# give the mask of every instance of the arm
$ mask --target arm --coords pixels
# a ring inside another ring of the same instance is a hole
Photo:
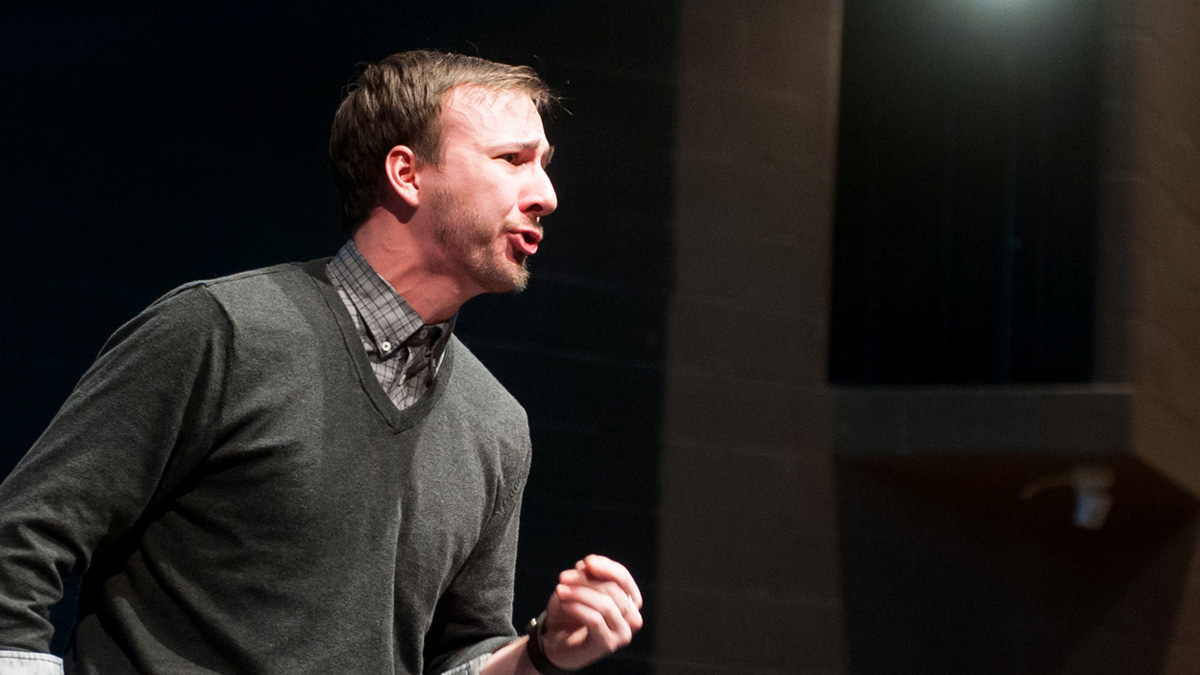
[[[512,625],[512,601],[521,501],[530,461],[530,446],[526,423],[522,416],[514,447],[504,455],[512,461],[506,472],[511,478],[504,495],[485,525],[470,555],[437,602],[432,623],[425,640],[426,672],[465,675],[479,670],[457,670],[465,663],[486,655],[513,640],[516,635]]]
[[[225,326],[223,314],[205,290],[195,289],[179,293],[152,306],[117,331],[36,444],[0,488],[0,648],[47,653],[52,630],[48,608],[61,597],[63,578],[68,572],[88,569],[97,550],[114,544],[137,524],[147,506],[170,487],[173,478],[187,471],[184,449],[206,447],[203,432],[188,433],[187,429],[202,429],[216,407],[213,383],[220,382],[225,354],[221,339]],[[19,652],[8,659],[29,667],[31,655]]]
[[[564,670],[575,670],[586,666],[628,644],[643,624],[640,612],[643,602],[640,590],[625,567],[603,556],[590,555],[571,569],[563,572],[547,606],[545,624],[540,641],[545,656],[553,665]],[[540,675],[529,656],[528,642],[532,638],[525,636],[497,650],[482,668],[482,675]]]

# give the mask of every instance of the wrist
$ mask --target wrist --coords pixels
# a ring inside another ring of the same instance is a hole
[[[536,671],[542,675],[566,675],[567,671],[560,668],[551,662],[545,653],[542,640],[545,633],[545,623],[547,614],[544,610],[538,617],[530,620],[525,632],[528,638],[526,644],[526,655]]]

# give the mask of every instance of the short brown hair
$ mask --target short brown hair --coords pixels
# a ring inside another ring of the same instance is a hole
[[[527,93],[541,112],[556,98],[532,68],[497,63],[477,57],[423,50],[395,54],[367,67],[352,86],[335,113],[329,148],[334,179],[341,203],[342,228],[350,237],[379,203],[383,164],[388,152],[397,145],[405,145],[411,148],[419,161],[435,165],[440,161],[441,129],[439,121],[442,102],[447,92],[460,85],[469,84],[499,91],[517,91]]]

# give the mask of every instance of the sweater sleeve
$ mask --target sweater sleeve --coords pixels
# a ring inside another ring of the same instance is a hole
[[[500,504],[489,520],[471,555],[438,601],[431,628],[425,640],[426,673],[461,672],[451,670],[484,654],[489,654],[517,637],[512,622],[513,589],[521,502],[528,473],[530,456],[527,424],[523,423],[525,432],[516,452],[515,476]]]
[[[81,573],[91,564],[97,552],[116,545],[137,527],[148,506],[163,495],[211,445],[212,422],[219,410],[220,393],[227,354],[228,321],[203,286],[190,286],[164,297],[119,329],[110,339],[46,430],[0,487],[0,648],[47,652],[52,631],[48,609],[62,596],[64,576],[73,571]]]

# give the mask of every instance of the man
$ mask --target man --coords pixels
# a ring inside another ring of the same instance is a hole
[[[551,154],[539,114],[552,97],[533,71],[457,55],[410,51],[367,68],[336,113],[330,150],[349,241],[333,260],[273,267],[177,288],[117,331],[47,430],[0,491],[0,674],[60,672],[57,659],[48,655],[48,608],[61,596],[63,575],[85,569],[78,620],[64,666],[71,673],[476,673],[510,675],[580,668],[628,643],[642,624],[640,591],[623,565],[592,555],[562,573],[545,612],[519,640],[511,626],[512,585],[520,502],[530,458],[525,412],[450,331],[458,308],[475,294],[523,289],[542,234],[541,218],[556,209],[556,196],[545,169]]]

